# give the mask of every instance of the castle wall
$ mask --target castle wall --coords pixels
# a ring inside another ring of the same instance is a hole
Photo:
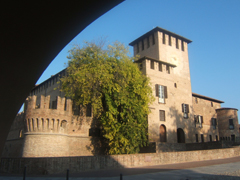
[[[85,137],[73,136],[69,136],[68,139],[69,152],[69,156],[92,156],[93,154],[93,152],[92,152],[94,149],[92,145],[91,137]]]
[[[221,139],[225,140],[235,140],[236,137],[239,137],[239,129],[238,118],[237,111],[239,110],[232,108],[219,108],[221,109],[216,109],[218,119],[219,135]],[[233,121],[233,127],[230,126],[229,121],[231,118]],[[232,139],[233,137],[230,136],[234,136],[234,138],[235,139]]]
[[[212,141],[220,140],[219,139],[219,135],[218,130],[219,132],[218,124],[215,129],[214,126],[212,124],[212,118],[216,118],[217,120],[217,114],[215,110],[221,107],[221,104],[218,102],[213,101],[205,99],[198,97],[193,96],[193,113],[195,116],[199,116],[198,115],[203,117],[203,122],[201,128],[195,121],[196,127],[196,132],[195,132],[198,137],[198,141],[201,142],[201,136],[202,134],[204,138],[204,142],[206,142],[210,141],[210,136],[212,137]],[[196,143],[196,138],[195,141]]]
[[[23,151],[22,157],[55,157],[68,156],[69,154],[68,138],[66,135],[58,134],[49,134],[35,133],[37,134],[32,134],[28,135],[28,134],[25,135]]]
[[[5,143],[3,152],[1,157],[10,157],[14,158],[18,157],[22,157],[22,153],[24,142],[24,138],[21,138],[17,139],[7,140]]]
[[[2,155],[2,157],[21,157],[22,155],[22,151],[24,139],[24,119],[25,115],[24,113],[20,113],[16,115],[16,116],[11,127],[5,143]]]
[[[75,173],[90,170],[99,170],[121,168],[130,168],[137,167],[158,165],[178,163],[200,161],[207,160],[220,159],[240,156],[240,147],[235,147],[235,148],[217,149],[210,150],[192,151],[171,152],[157,153],[135,154],[123,155],[101,156],[84,156],[76,157],[40,158],[2,158],[1,161],[0,172],[15,174],[22,174],[25,166],[27,167],[27,174],[32,174],[37,175],[46,174],[65,173],[68,168],[71,173]]]

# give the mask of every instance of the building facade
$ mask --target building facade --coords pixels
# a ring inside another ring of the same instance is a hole
[[[238,127],[238,120],[237,109],[231,108],[221,108],[222,101],[194,93],[192,94],[188,54],[188,44],[193,41],[161,28],[157,27],[130,43],[134,50],[134,55],[139,59],[135,61],[143,73],[150,78],[155,100],[149,107],[151,111],[148,117],[148,130],[149,142],[166,144],[187,143],[198,143],[225,140],[234,141],[239,136]],[[15,119],[6,142],[2,157],[49,157],[72,156],[83,156],[99,154],[94,136],[99,133],[98,126],[92,117],[91,106],[77,108],[70,99],[66,99],[63,93],[57,89],[59,86],[59,77],[65,76],[65,69],[34,88],[32,90],[25,103],[25,107],[24,112],[18,115]]]

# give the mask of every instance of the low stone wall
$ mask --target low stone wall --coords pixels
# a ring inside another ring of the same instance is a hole
[[[80,172],[88,170],[107,169],[121,168],[128,167],[136,167],[157,165],[166,164],[187,162],[207,160],[216,159],[228,158],[233,157],[240,156],[240,147],[234,147],[236,148],[216,149],[211,150],[191,151],[169,152],[157,153],[135,154],[123,155],[101,156],[92,156],[70,157],[63,157],[41,158],[2,158],[1,163],[0,172],[10,173],[15,174],[22,174],[24,167],[26,165],[28,174],[52,174],[57,173],[66,172],[66,169],[70,169],[71,172]]]
[[[171,152],[184,151],[201,150],[216,149],[225,148],[229,148],[233,146],[234,144],[238,144],[237,142],[227,141],[213,141],[213,142],[195,143],[160,143],[156,143],[156,151],[157,153],[164,152]]]

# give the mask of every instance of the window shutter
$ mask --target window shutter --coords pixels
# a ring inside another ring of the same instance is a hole
[[[184,102],[182,105],[182,112],[184,112]]]
[[[215,117],[215,125],[217,125],[217,119]]]
[[[159,85],[157,83],[155,86],[156,96],[159,97]]]
[[[203,123],[203,116],[201,116],[201,123]]]
[[[189,113],[189,104],[186,104],[186,113]]]
[[[198,120],[196,115],[194,115],[194,119],[195,123],[198,123]]]
[[[164,97],[167,98],[168,98],[167,93],[167,86],[164,86]]]

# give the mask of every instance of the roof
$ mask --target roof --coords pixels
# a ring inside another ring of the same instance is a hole
[[[192,96],[201,98],[202,99],[210,100],[211,101],[219,103],[224,103],[224,101],[219,100],[209,97],[198,94],[194,93],[192,93]]]
[[[237,110],[238,112],[238,109],[234,108],[230,108],[225,107],[221,108],[216,109],[216,111],[219,110]]]
[[[192,41],[186,38],[174,33],[167,30],[159,27],[157,25],[157,27],[153,29],[141,36],[130,43],[128,44],[132,46],[141,40],[149,36],[155,32],[157,31],[165,33],[177,38],[182,40],[188,43],[191,43]]]
[[[139,60],[133,61],[137,63],[142,61],[146,59],[153,60],[154,61],[161,62],[163,64],[170,65],[168,66],[176,67],[176,65],[174,64],[168,63],[157,59],[146,56],[142,56],[144,57],[137,59]]]
[[[67,68],[64,69],[60,71],[56,74],[55,75],[51,75],[51,77],[44,81],[39,84],[37,84],[32,88],[31,92],[37,88],[44,84],[48,81],[51,80],[65,71],[66,71]]]

